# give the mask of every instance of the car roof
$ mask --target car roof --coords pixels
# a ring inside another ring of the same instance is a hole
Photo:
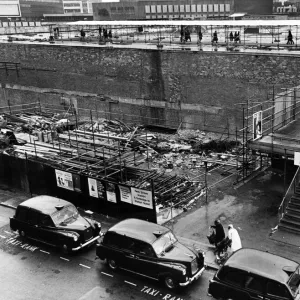
[[[62,199],[46,195],[40,195],[42,196],[37,196],[29,199],[19,204],[19,206],[32,208],[45,214],[49,214],[50,215],[58,210],[54,207],[57,206],[63,206],[70,205],[71,203]]]
[[[138,219],[131,218],[122,221],[118,223],[109,229],[108,231],[113,232],[143,241],[152,244],[155,240],[159,237],[155,235],[154,232],[159,232],[162,234],[166,233],[166,232],[170,231],[169,229],[160,225],[142,220]]]
[[[272,279],[282,283],[286,283],[289,279],[290,275],[283,268],[294,270],[300,265],[298,263],[289,259],[267,252],[261,251],[256,249],[242,248],[233,254],[229,258],[223,266],[229,266],[235,268],[244,270],[250,272],[254,274],[260,275],[266,278]]]

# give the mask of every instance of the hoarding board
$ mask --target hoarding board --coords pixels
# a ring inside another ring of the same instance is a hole
[[[132,204],[132,200],[131,189],[128,187],[119,185],[120,194],[120,198],[122,202],[124,202]]]
[[[144,190],[132,187],[131,189],[132,199],[132,203],[135,205],[151,209],[153,209],[153,207],[152,192],[150,191]]]
[[[254,140],[258,139],[262,137],[262,111],[259,111],[253,114],[253,140]]]
[[[57,186],[63,188],[74,191],[72,175],[73,174],[59,170],[55,170],[56,176]]]

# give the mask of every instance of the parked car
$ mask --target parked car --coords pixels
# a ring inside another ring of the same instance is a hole
[[[217,299],[247,300],[254,299],[277,300],[285,300],[300,299],[299,290],[300,276],[299,263],[277,255],[253,249],[248,249],[244,248],[239,250],[231,255],[224,265],[217,272],[213,278],[209,283],[208,294]]]
[[[38,196],[27,200],[18,205],[15,215],[10,218],[10,226],[12,230],[18,231],[21,237],[27,237],[48,244],[59,247],[65,252],[75,251],[92,244],[95,243],[100,236],[101,230],[101,224],[88,218],[85,218],[78,213],[78,211],[74,205],[64,200],[49,196]]]
[[[107,261],[108,266],[113,270],[119,268],[150,278],[161,281],[170,289],[174,289],[180,286],[186,286],[201,276],[205,268],[204,260],[205,254],[199,249],[190,249],[178,242],[172,231],[165,227],[152,223],[136,219],[128,219],[118,223],[109,229],[105,234],[100,244],[96,245],[96,253],[99,258]]]

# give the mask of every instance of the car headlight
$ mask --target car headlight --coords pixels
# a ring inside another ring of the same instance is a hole
[[[73,235],[73,239],[75,242],[78,241],[79,237],[78,235]]]

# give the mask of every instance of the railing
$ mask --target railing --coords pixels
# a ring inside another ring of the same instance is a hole
[[[289,187],[279,207],[278,212],[279,221],[281,220],[284,215],[286,208],[291,198],[294,194],[296,190],[296,188],[300,181],[300,166],[299,166]]]

